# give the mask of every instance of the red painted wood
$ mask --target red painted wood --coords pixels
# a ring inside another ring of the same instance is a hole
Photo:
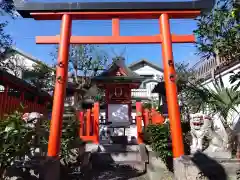
[[[87,110],[83,112],[79,112],[79,117],[80,125],[79,134],[80,138],[84,141],[92,142],[96,144],[100,143],[99,142],[99,104],[97,101],[95,104],[94,102],[94,107],[91,109],[87,109]],[[93,131],[93,132],[91,131],[92,129]],[[85,122],[84,120],[85,118]]]
[[[148,36],[71,36],[70,40],[70,44],[80,44],[78,43],[85,44],[161,44],[162,42],[162,37],[161,33],[156,35]],[[59,44],[60,40],[59,34],[55,36],[36,36],[36,43],[39,44]],[[194,35],[176,35],[172,34],[171,36],[173,44],[174,43],[195,43],[195,39]]]
[[[142,103],[140,102],[136,102],[136,117],[137,133],[137,140],[138,144],[139,144],[143,143],[142,134],[143,133],[142,130]]]
[[[86,131],[86,136],[90,136],[90,132],[91,124],[90,125],[91,121],[91,109],[87,109],[86,116],[86,127],[85,125]]]
[[[2,118],[2,112],[4,104],[4,92],[0,92],[0,121]]]
[[[107,87],[105,90],[105,97],[106,107],[105,112],[105,116],[106,120],[105,118],[106,122],[108,122],[108,109],[109,99],[108,101],[109,94],[109,90]]]
[[[153,112],[152,110],[152,124],[163,124],[165,120],[163,116],[158,112],[154,110]]]
[[[169,20],[173,18],[181,19],[186,18],[195,18],[201,14],[201,10],[192,11],[186,9],[182,11],[142,11],[134,12],[130,11],[120,12],[34,12],[30,13],[33,18],[37,20],[63,20],[63,26],[65,30],[61,30],[61,37],[57,36],[43,37],[36,37],[36,42],[44,44],[60,44],[60,58],[66,61],[69,47],[65,45],[70,43],[77,44],[128,44],[132,43],[134,44],[149,43],[147,44],[155,43],[159,44],[162,43],[163,62],[164,68],[164,74],[169,115],[173,152],[173,158],[180,158],[184,153],[180,116],[177,97],[177,91],[175,79],[176,73],[174,67],[172,48],[172,43],[184,43],[182,42],[191,43],[196,41],[193,35],[172,35],[170,29]],[[70,20],[75,20],[79,19],[92,20],[100,20],[113,19],[112,26],[113,35],[108,37],[106,36],[79,36],[71,37],[70,33],[71,25]],[[150,36],[120,36],[119,25],[119,19],[160,19],[160,30],[161,34]],[[48,153],[48,156],[58,156],[58,151],[57,149],[60,143],[60,139],[59,135],[61,134],[59,129],[62,117],[62,111],[58,111],[63,107],[62,103],[54,103],[53,108],[53,116],[50,133]],[[141,129],[142,109],[141,103],[136,103],[137,113],[138,142],[141,143],[141,139],[139,139],[139,134]],[[54,97],[54,102],[62,101],[65,93],[60,93],[58,86],[56,86],[57,93],[55,93],[55,97],[59,97],[60,100]],[[162,117],[161,115],[157,114],[152,116],[153,122],[158,122]],[[65,70],[67,70],[67,66],[63,66]],[[65,89],[66,83],[62,83]],[[123,102],[123,99],[119,100],[118,102]],[[114,101],[111,97],[109,100]],[[157,119],[155,120],[155,115]],[[172,61],[172,63],[168,62]]]
[[[143,115],[144,127],[147,127],[149,124],[149,110],[148,109],[144,109],[143,111]]]
[[[10,106],[11,106],[10,102],[10,98],[11,98],[9,95],[10,88],[9,87],[5,90],[7,91],[6,94],[7,94],[6,98],[6,102],[9,102],[7,103],[6,104],[6,108],[4,114],[8,114],[9,112]]]
[[[24,98],[24,91],[26,91],[26,89],[21,89],[21,86],[17,86],[14,84],[6,82],[8,81],[3,81],[7,84],[4,84],[5,88],[3,92],[0,92],[0,120],[4,118],[6,114],[12,113],[17,110],[21,110],[20,108],[20,104],[23,104],[25,108],[24,111],[25,112],[37,112],[42,113],[45,117],[47,114],[47,108],[43,105],[39,105],[37,101],[32,102],[25,99]],[[15,95],[14,91],[20,91],[21,94],[20,97],[16,96]],[[46,98],[46,102],[48,101]]]
[[[84,129],[83,130],[84,126],[84,113],[85,112],[81,111],[79,113],[79,120],[80,126],[79,133],[80,139],[83,135]]]
[[[93,111],[94,115],[93,124],[94,133],[95,141],[94,141],[97,145],[99,142],[99,115],[100,107],[98,102],[97,102],[95,103],[94,104]]]

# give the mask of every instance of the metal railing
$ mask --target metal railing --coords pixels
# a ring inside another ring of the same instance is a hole
[[[217,58],[204,59],[206,60],[200,61],[193,66],[193,68],[195,71],[195,77],[198,79],[206,79],[211,78],[217,73],[221,72],[224,68],[228,68],[233,62],[234,61],[230,61],[223,58],[215,57]]]
[[[145,98],[158,98],[158,94],[156,93],[151,93],[151,90],[149,89],[132,89],[131,95],[132,97]]]
[[[147,89],[132,89],[131,96],[137,98],[145,98],[154,99],[158,99],[158,94],[156,93],[151,93],[151,90]],[[73,106],[74,104],[74,98],[73,96],[69,96],[65,98],[64,106],[66,107]]]

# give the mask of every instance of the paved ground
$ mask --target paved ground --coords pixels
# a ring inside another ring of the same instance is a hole
[[[148,179],[145,174],[136,170],[129,166],[125,165],[119,165],[113,164],[111,165],[104,165],[96,167],[93,167],[93,176],[91,180],[148,180]]]

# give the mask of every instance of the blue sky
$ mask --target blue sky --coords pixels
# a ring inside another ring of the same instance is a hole
[[[54,49],[54,45],[35,45],[35,36],[48,35],[55,35],[59,34],[60,30],[60,21],[35,21],[31,19],[23,19],[21,18],[11,19],[5,16],[4,20],[10,20],[6,30],[12,37],[16,46],[16,47],[51,65],[52,61],[50,54]],[[161,46],[157,44],[153,45],[143,44],[145,45],[101,45],[100,48],[107,52],[110,56],[114,56],[114,52],[117,54],[121,54],[124,50],[124,55],[126,58],[128,64],[143,58],[162,66],[162,61]],[[159,33],[159,26],[157,20],[122,20],[120,24],[121,28],[121,35],[154,35]],[[111,21],[74,21],[73,23],[72,34],[75,35],[111,35]],[[195,55],[196,49],[194,44],[173,44],[173,50],[174,58],[175,62],[181,62],[183,61],[192,64],[196,63],[200,58]],[[191,34],[194,29],[196,29],[196,22],[193,20],[171,20],[171,29],[172,33],[177,34]],[[30,0],[33,1],[38,1],[36,0]]]

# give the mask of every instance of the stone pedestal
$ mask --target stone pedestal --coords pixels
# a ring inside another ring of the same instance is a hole
[[[44,164],[44,180],[60,180],[60,160],[56,157],[57,158],[50,157],[49,156]]]
[[[230,151],[229,152],[225,151],[226,152],[208,152],[206,153],[204,152],[206,155],[214,159],[223,159],[221,158],[227,159],[231,159],[232,155]]]
[[[206,179],[227,180],[227,179],[232,180],[237,180],[238,178],[238,173],[240,169],[240,161],[236,159],[213,159],[202,153],[199,152],[192,156],[184,156],[178,159],[174,159],[175,180],[187,180]]]
[[[153,152],[152,148],[150,146],[146,146],[146,147],[148,151],[148,156],[147,171],[147,175],[149,179],[150,180],[156,180],[163,179],[161,180],[173,179],[173,173],[170,171],[169,170],[165,163],[163,162],[161,158],[159,158],[155,152]],[[171,163],[171,159],[169,159],[170,161]],[[169,164],[170,166],[172,165],[170,164]]]

